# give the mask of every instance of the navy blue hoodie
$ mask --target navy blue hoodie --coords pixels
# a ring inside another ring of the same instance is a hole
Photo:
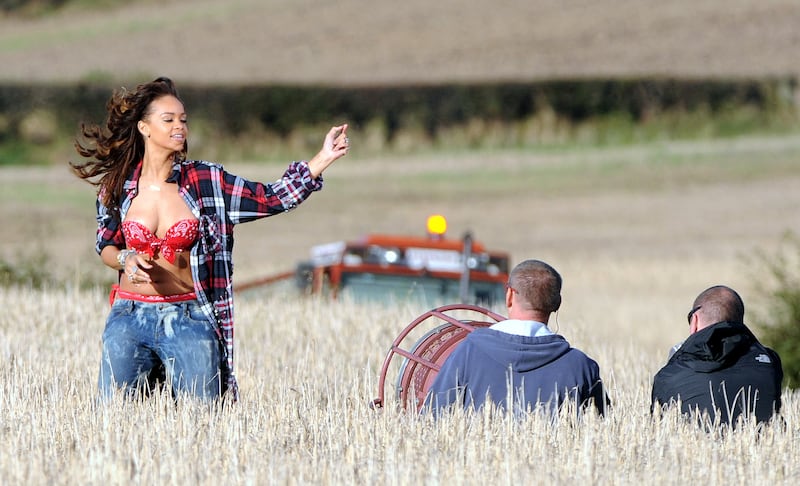
[[[607,400],[600,377],[598,364],[579,350],[574,348],[561,336],[556,334],[537,337],[521,336],[487,328],[479,328],[470,333],[446,360],[430,388],[426,405],[431,406],[435,413],[454,404],[459,404],[466,408],[480,408],[488,399],[503,408],[507,408],[508,384],[512,384],[511,394],[514,398],[514,411],[522,411],[542,406],[554,413],[565,400],[571,399],[580,405],[587,405],[592,398],[599,412],[603,414]]]

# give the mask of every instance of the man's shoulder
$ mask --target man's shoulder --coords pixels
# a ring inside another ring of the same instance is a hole
[[[464,342],[479,343],[493,343],[504,346],[524,346],[528,347],[549,346],[555,346],[562,348],[573,349],[565,337],[559,334],[550,334],[534,336],[530,336],[510,333],[489,327],[482,327],[474,330],[465,338]]]
[[[690,354],[684,353],[679,349],[655,375],[655,379],[672,379],[678,381],[698,376],[705,380],[712,376],[735,376],[741,379],[745,379],[749,376],[764,376],[780,372],[781,364],[779,356],[772,350],[756,342],[734,360],[725,363],[720,361],[716,367],[710,367],[710,362],[697,359]]]
[[[580,361],[587,364],[587,365],[595,367],[599,370],[599,365],[596,360],[595,360],[583,351],[580,349],[571,346],[567,354],[572,356],[576,360]]]
[[[676,359],[671,358],[654,374],[654,381],[657,381],[669,379],[672,376],[681,373],[689,373],[693,374],[697,372],[685,366],[680,364]]]
[[[779,355],[772,349],[756,341],[750,348],[733,366],[735,368],[747,368],[753,370],[754,373],[765,374],[771,374],[782,373],[782,364]]]
[[[745,355],[745,359],[751,359],[758,363],[774,365],[780,365],[780,360],[779,355],[773,350],[759,343],[758,346],[752,346],[750,352]]]

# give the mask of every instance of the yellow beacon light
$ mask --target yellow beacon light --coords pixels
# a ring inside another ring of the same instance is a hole
[[[427,224],[427,229],[430,236],[438,238],[442,238],[445,233],[447,228],[447,224],[446,220],[443,215],[435,214],[428,217]]]

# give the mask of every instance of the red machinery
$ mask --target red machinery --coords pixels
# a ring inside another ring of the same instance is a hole
[[[423,314],[410,323],[396,338],[386,356],[381,370],[378,387],[379,396],[372,402],[375,407],[383,407],[385,403],[385,382],[390,369],[398,356],[402,358],[396,380],[395,391],[401,407],[406,408],[413,407],[417,411],[423,406],[426,394],[446,359],[468,334],[478,327],[487,327],[506,318],[479,306],[462,304],[455,304],[438,307]],[[423,330],[435,326],[424,334],[408,349],[403,348],[413,331]],[[470,319],[455,315],[465,311],[476,319]],[[483,318],[490,318],[488,322]]]
[[[296,286],[304,293],[338,295],[348,292],[354,299],[401,300],[418,297],[426,302],[460,302],[490,306],[503,301],[509,269],[509,257],[507,253],[489,251],[468,233],[460,240],[445,239],[446,222],[442,216],[434,215],[428,219],[428,235],[423,237],[371,234],[353,241],[338,241],[312,247],[310,260],[299,263],[294,271],[236,285],[239,291],[294,277]]]

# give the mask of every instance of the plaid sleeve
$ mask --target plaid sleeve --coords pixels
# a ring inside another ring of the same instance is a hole
[[[96,216],[97,224],[96,249],[99,255],[106,246],[116,246],[123,249],[126,246],[119,219],[104,205],[98,196],[96,204],[97,211]]]
[[[228,200],[226,205],[230,221],[234,224],[242,223],[292,210],[309,197],[312,193],[321,189],[323,184],[322,177],[312,178],[307,162],[302,161],[291,163],[281,178],[270,184],[250,181],[241,177],[225,172],[224,177],[224,192]]]

